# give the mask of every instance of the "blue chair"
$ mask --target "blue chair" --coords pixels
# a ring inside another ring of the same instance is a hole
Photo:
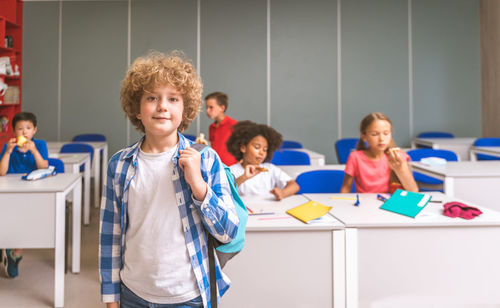
[[[300,142],[288,140],[284,140],[281,146],[281,149],[299,149],[303,148],[302,144]]]
[[[452,133],[444,132],[422,132],[416,137],[421,138],[454,138],[454,136]]]
[[[474,146],[500,146],[500,138],[491,137],[489,138],[479,138],[474,142]],[[477,154],[477,160],[500,160],[498,157],[496,157],[488,155],[481,154]]]
[[[88,144],[84,143],[70,143],[63,145],[60,150],[60,153],[89,153],[90,155],[90,160],[92,164],[94,150],[92,146]],[[84,167],[83,164],[80,168],[80,172],[84,172]]]
[[[299,194],[308,193],[339,193],[344,179],[345,173],[343,170],[315,170],[302,173],[296,178],[296,181],[300,187]],[[350,192],[355,192],[354,180],[353,185]]]
[[[437,157],[445,159],[448,161],[458,161],[458,156],[453,151],[424,148],[420,149],[413,149],[406,152],[410,157],[412,161],[419,161],[423,158],[430,157]],[[414,179],[418,182],[434,185],[442,185],[443,181],[439,180],[417,172],[413,172]],[[430,189],[420,188],[421,191],[433,191]]]
[[[93,142],[91,141],[98,142],[104,142],[106,141],[106,137],[104,135],[100,134],[81,134],[74,137],[73,136],[73,141],[78,142],[86,142],[84,141]]]
[[[185,137],[190,140],[194,142],[196,140],[196,136],[188,134],[183,134],[184,136]]]
[[[310,159],[307,153],[291,150],[279,150],[275,152],[272,159],[271,162],[272,163],[276,165],[310,165]]]
[[[54,158],[48,158],[48,162],[49,166],[54,166],[55,168],[56,173],[64,173],[65,171],[64,164],[60,159]]]
[[[358,142],[360,138],[342,138],[344,139],[339,139],[335,142],[335,146],[337,158],[339,164],[345,164],[347,161],[348,157],[352,150],[355,150]]]

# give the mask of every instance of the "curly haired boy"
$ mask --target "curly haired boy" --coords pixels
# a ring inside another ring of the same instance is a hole
[[[210,307],[211,298],[208,283],[207,232],[223,243],[231,241],[237,233],[239,221],[232,199],[229,185],[220,160],[211,148],[202,154],[190,147],[192,143],[181,134],[197,115],[201,107],[202,84],[193,66],[177,52],[166,55],[157,52],[153,52],[136,60],[128,70],[122,83],[121,98],[122,109],[133,125],[145,134],[138,142],[118,152],[110,159],[101,207],[99,257],[102,301],[111,307],[142,307],[150,307],[154,304],[172,307]],[[229,281],[216,262],[218,298],[229,289]]]

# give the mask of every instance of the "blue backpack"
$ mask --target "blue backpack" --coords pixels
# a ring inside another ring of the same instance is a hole
[[[221,267],[222,269],[228,261],[242,250],[245,240],[245,234],[248,217],[248,211],[241,198],[238,193],[234,176],[231,172],[229,167],[224,164],[222,164],[228,180],[231,191],[233,202],[235,204],[236,210],[239,220],[239,225],[237,233],[235,237],[231,242],[224,244],[217,241],[214,237],[209,234],[208,237],[208,249],[209,269],[210,281],[211,303],[212,308],[217,308],[217,296],[216,279],[214,253],[214,247]],[[196,143],[191,145],[191,147],[197,150],[202,154],[209,146]]]

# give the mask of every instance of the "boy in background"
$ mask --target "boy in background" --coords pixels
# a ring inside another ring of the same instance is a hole
[[[213,149],[217,152],[223,163],[224,163],[228,166],[235,164],[237,162],[233,155],[227,150],[226,143],[233,131],[233,127],[237,122],[235,119],[231,118],[225,114],[228,107],[228,96],[222,92],[214,92],[209,94],[205,97],[206,105],[206,113],[208,117],[214,121],[209,127],[209,140]]]
[[[3,147],[0,157],[0,176],[4,176],[8,173],[28,173],[37,169],[43,169],[48,167],[48,152],[45,140],[36,140],[33,138],[37,131],[37,120],[35,114],[28,112],[20,112],[13,117],[12,124],[16,138],[11,138]],[[4,266],[7,277],[13,278],[18,276],[18,265],[22,258],[22,249],[1,249],[0,254],[1,264]]]

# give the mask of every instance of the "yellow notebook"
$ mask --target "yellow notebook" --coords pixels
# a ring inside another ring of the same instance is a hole
[[[324,205],[315,201],[308,201],[308,202],[286,211],[286,213],[300,220],[305,223],[307,223],[312,220],[316,219],[324,215],[329,212],[332,207]]]

